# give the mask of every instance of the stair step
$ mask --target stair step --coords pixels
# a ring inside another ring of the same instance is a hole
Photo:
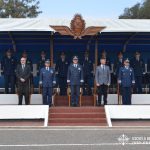
[[[100,113],[105,112],[104,107],[52,107],[54,108],[50,108],[49,113],[89,113],[87,112],[91,113],[94,112],[92,113],[96,112],[98,113],[99,112]]]
[[[50,120],[49,118],[49,123],[107,123],[106,118],[51,118]]]
[[[106,118],[105,113],[53,113],[49,114],[49,119],[54,118]]]
[[[55,101],[54,99],[55,105],[56,106],[68,106],[69,105],[68,96],[57,96],[59,95],[55,96]],[[94,104],[94,96],[82,96],[82,106],[93,106]]]
[[[75,123],[77,124],[73,123],[50,123],[47,125],[52,126],[95,126],[104,127],[108,126],[107,123]]]

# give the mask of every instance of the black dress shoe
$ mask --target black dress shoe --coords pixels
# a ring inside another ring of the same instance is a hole
[[[101,104],[99,103],[97,103],[97,106],[101,106]]]
[[[72,102],[71,107],[74,107],[74,104]]]

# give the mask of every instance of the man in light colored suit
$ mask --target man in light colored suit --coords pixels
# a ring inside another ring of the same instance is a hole
[[[101,58],[100,61],[100,66],[97,66],[96,71],[95,79],[96,81],[96,85],[98,89],[98,104],[96,105],[100,106],[101,105],[102,95],[105,97],[103,97],[104,103],[104,105],[107,105],[107,94],[108,88],[111,82],[111,75],[109,66],[106,65],[106,60],[105,58]]]

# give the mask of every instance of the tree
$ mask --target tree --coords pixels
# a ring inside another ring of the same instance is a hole
[[[0,18],[9,18],[7,17],[16,18],[32,18],[36,17],[41,13],[43,12],[39,11],[39,3],[41,3],[37,0],[0,0]]]
[[[118,17],[120,18],[118,19],[150,19],[150,0],[145,0],[141,3],[138,3],[134,5],[134,6],[130,8],[126,8],[124,9],[124,13]]]

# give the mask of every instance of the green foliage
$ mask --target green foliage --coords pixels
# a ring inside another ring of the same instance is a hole
[[[120,18],[118,19],[150,19],[150,0],[145,0],[141,3],[138,3],[133,6],[130,8],[126,8],[124,9],[124,13],[118,17]]]
[[[10,18],[8,17],[15,18],[32,18],[36,17],[41,13],[43,12],[39,11],[39,4],[40,2],[36,0],[0,0],[0,18]]]

